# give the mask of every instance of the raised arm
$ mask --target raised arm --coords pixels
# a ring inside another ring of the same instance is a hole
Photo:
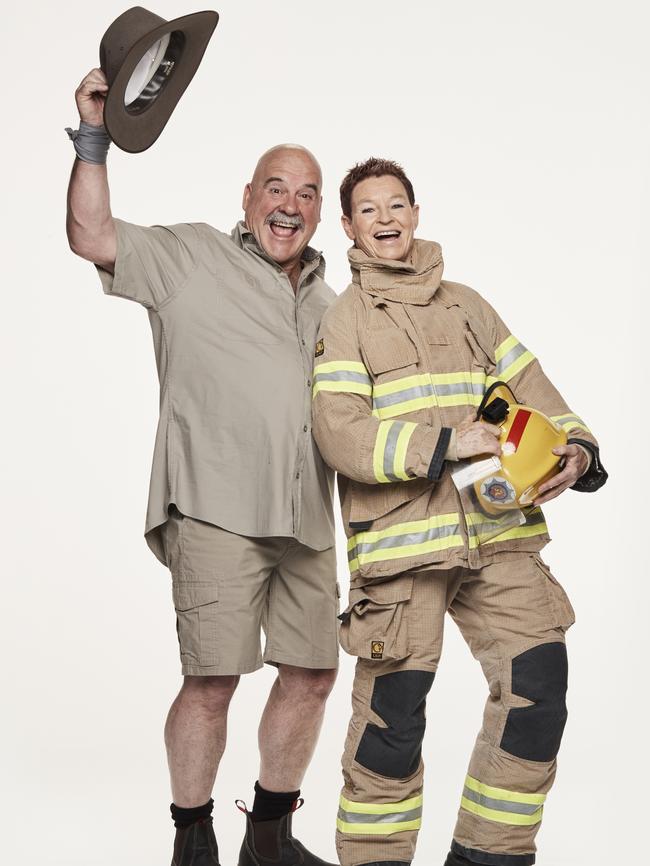
[[[74,163],[68,189],[66,227],[69,244],[73,252],[81,257],[99,265],[107,271],[113,272],[116,256],[116,232],[110,208],[110,199],[106,165],[92,164],[77,157]],[[95,127],[103,126],[103,106],[108,87],[105,76],[100,69],[93,69],[84,78],[74,94],[81,121]]]

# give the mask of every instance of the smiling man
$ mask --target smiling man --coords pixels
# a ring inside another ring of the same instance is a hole
[[[227,235],[205,224],[143,227],[112,218],[104,150],[98,151],[107,81],[97,68],[85,77],[75,94],[82,125],[69,189],[67,230],[71,249],[97,266],[105,293],[139,302],[149,311],[160,382],[160,419],[156,438],[145,534],[153,553],[170,568],[184,683],[170,710],[165,729],[176,831],[172,866],[217,866],[218,852],[212,824],[212,790],[225,745],[228,708],[240,675],[256,671],[265,661],[279,670],[259,725],[260,773],[239,859],[240,866],[325,865],[291,835],[291,816],[299,804],[299,788],[315,746],[337,666],[336,616],[338,611],[332,506],[332,474],[323,463],[311,437],[311,371],[318,325],[334,294],[324,281],[324,259],[308,245],[320,220],[322,178],[316,158],[300,145],[283,144],[263,153],[243,194],[244,219]],[[267,635],[263,654],[259,642],[262,627]]]

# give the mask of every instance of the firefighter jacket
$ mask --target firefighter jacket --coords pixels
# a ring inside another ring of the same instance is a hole
[[[575,415],[545,374],[536,358],[509,330],[489,304],[468,286],[441,280],[443,268],[441,247],[436,243],[416,239],[409,263],[371,258],[354,247],[349,253],[353,282],[325,312],[317,344],[313,382],[313,433],[325,461],[339,473],[339,486],[352,586],[422,567],[480,566],[513,553],[539,551],[550,538],[541,508],[526,509],[526,522],[479,544],[479,527],[485,516],[462,510],[459,496],[446,466],[455,455],[453,430],[478,406],[487,387],[496,380],[508,382],[518,401],[544,412],[567,431],[569,438],[591,451],[590,467],[573,489],[596,490],[608,477],[600,463],[597,442],[585,423]]]

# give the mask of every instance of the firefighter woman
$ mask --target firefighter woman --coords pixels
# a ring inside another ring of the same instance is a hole
[[[421,748],[425,727],[425,703],[440,660],[444,614],[449,611],[483,670],[490,688],[484,716],[464,781],[457,824],[445,866],[528,866],[535,861],[535,838],[556,769],[556,759],[566,718],[567,659],[564,634],[574,620],[571,602],[538,553],[550,539],[540,505],[566,490],[595,491],[606,481],[595,438],[546,377],[536,357],[509,330],[489,304],[470,287],[442,280],[443,262],[439,244],[414,238],[419,215],[412,186],[400,165],[373,158],[349,171],[341,187],[343,229],[354,244],[349,253],[353,281],[325,313],[316,347],[313,386],[313,432],[325,461],[338,472],[351,578],[349,605],[342,616],[341,643],[358,658],[352,698],[353,710],[343,756],[344,781],[337,823],[337,847],[342,866],[410,864],[421,822],[423,773]],[[542,484],[521,522],[503,528],[460,495],[451,476],[454,466],[474,456],[501,458],[500,426],[476,418],[485,391],[495,381],[505,382],[518,401],[543,413],[568,434],[566,443],[553,449],[560,469]]]

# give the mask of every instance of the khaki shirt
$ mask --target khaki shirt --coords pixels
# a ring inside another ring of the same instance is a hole
[[[261,537],[289,536],[316,550],[325,550],[335,543],[332,507],[333,475],[322,461],[311,435],[311,381],[316,334],[323,313],[336,294],[323,281],[324,262],[320,254],[309,247],[305,250],[297,294],[285,273],[261,249],[241,222],[229,236],[205,224],[143,227],[116,220],[117,252],[114,276],[98,267],[104,292],[140,302],[149,311],[160,383],[160,417],[156,436],[145,530],[146,540],[157,557],[165,562],[159,531],[173,502],[182,513],[242,535]]]
[[[598,489],[607,477],[599,462],[597,442],[583,420],[573,412],[544,373],[537,359],[510,331],[490,305],[470,287],[442,280],[443,264],[441,248],[437,243],[416,240],[410,263],[369,258],[356,248],[349,252],[353,283],[329,308],[322,321],[314,371],[313,431],[326,462],[339,472],[343,521],[348,537],[348,558],[353,586],[421,567],[481,566],[514,553],[540,550],[550,538],[541,508],[528,508],[525,524],[491,535],[494,526],[479,512],[464,512],[446,462],[455,458],[455,449],[449,447],[451,431],[478,407],[487,387],[495,380],[508,382],[520,402],[538,408],[593,452],[592,466],[573,487],[585,491]]]

